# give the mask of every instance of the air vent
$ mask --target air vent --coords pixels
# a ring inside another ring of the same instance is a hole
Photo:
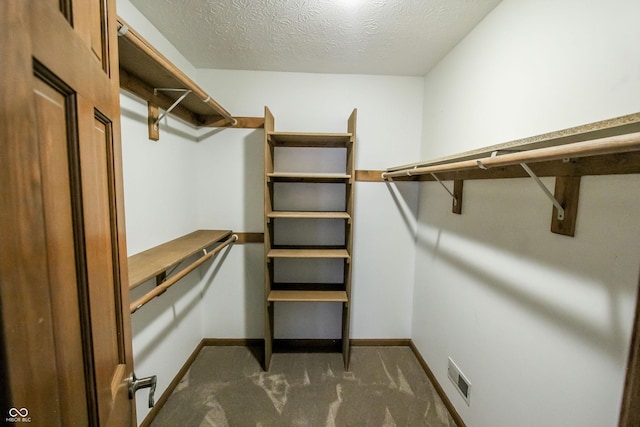
[[[470,394],[471,384],[458,367],[453,360],[449,356],[448,361],[448,376],[458,391],[464,399],[469,406],[470,404]]]

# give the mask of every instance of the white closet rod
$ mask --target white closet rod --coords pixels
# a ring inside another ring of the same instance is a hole
[[[212,257],[224,248],[238,240],[238,236],[234,234],[209,252],[203,251],[206,253],[180,272],[158,285],[152,290],[148,292],[134,302],[130,304],[130,312],[133,313],[156,297],[160,295],[196,268]]]

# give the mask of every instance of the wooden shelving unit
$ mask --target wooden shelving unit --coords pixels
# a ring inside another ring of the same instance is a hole
[[[129,285],[130,289],[134,289],[148,280],[162,275],[170,268],[204,249],[224,240],[232,234],[232,230],[199,230],[139,253],[128,258],[129,280]]]
[[[353,235],[352,231],[355,166],[356,110],[349,116],[346,133],[275,132],[274,127],[274,119],[269,109],[265,107],[265,177],[264,181],[265,207],[265,231],[264,235],[265,257],[265,370],[269,369],[273,348],[275,323],[274,316],[276,303],[290,303],[321,302],[342,304],[342,325],[341,336],[342,350],[345,368],[349,366],[349,325],[350,321],[352,252]],[[298,210],[294,207],[274,209],[274,198],[278,183],[301,183],[305,186],[324,184],[344,186],[344,204],[342,210]],[[317,171],[293,172],[286,172],[274,170],[277,149],[283,150],[289,148],[318,148],[341,149],[346,151],[344,171],[337,173],[325,173]],[[312,225],[314,221],[342,221],[344,233],[342,244],[338,246],[316,245],[312,244],[298,245],[275,245],[276,239],[274,222],[297,220]],[[320,279],[303,283],[283,283],[274,281],[277,268],[285,268],[277,262],[285,259],[314,260],[332,260],[342,263],[342,281],[338,283],[320,283]]]
[[[264,120],[260,117],[234,117],[214,99],[125,22],[122,18],[118,17],[118,39],[120,87],[135,94],[148,102],[148,114],[149,138],[155,140],[159,140],[159,128],[156,122],[160,114],[158,109],[169,110],[171,114],[195,126],[218,127],[259,128],[263,126]],[[187,90],[191,91],[177,105],[173,105]]]

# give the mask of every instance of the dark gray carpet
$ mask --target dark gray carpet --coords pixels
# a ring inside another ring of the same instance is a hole
[[[344,371],[342,355],[337,353],[274,353],[269,373],[263,371],[254,354],[247,347],[204,347],[190,369],[154,420],[151,426],[212,426],[221,427],[320,426],[324,427],[343,426],[411,426],[454,427],[455,424],[409,347],[352,347],[350,372]]]

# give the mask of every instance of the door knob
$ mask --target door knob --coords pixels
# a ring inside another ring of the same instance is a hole
[[[157,379],[156,375],[138,379],[135,375],[135,373],[132,373],[129,378],[129,398],[133,399],[137,390],[144,388],[150,388],[149,395],[149,408],[152,408],[154,405],[154,395],[156,387],[156,383]]]

